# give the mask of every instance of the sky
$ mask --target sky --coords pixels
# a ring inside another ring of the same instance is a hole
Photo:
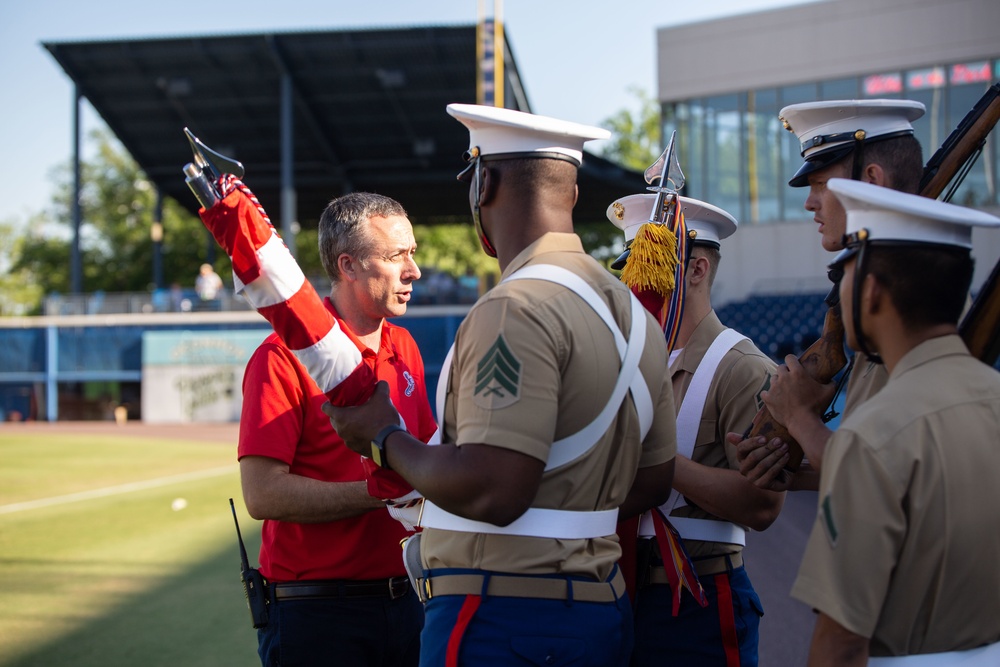
[[[232,34],[393,26],[470,24],[476,21],[479,1],[483,1],[487,14],[493,14],[494,0],[243,0],[237,3],[174,0],[147,2],[132,0],[17,0],[0,2],[0,202],[0,222],[24,223],[30,215],[48,208],[55,188],[53,170],[68,163],[72,155],[73,86],[70,78],[42,46],[42,42]],[[622,109],[638,107],[630,88],[637,87],[656,97],[656,28],[797,4],[803,0],[496,0],[533,112],[597,126]],[[104,123],[84,101],[81,132],[87,157],[86,134]]]

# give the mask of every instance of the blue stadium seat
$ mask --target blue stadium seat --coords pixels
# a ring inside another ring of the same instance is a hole
[[[727,325],[747,335],[760,349],[773,358],[779,360],[789,353],[798,354],[820,337],[827,308],[824,302],[825,294],[812,293],[788,295],[753,295],[741,302],[731,303],[718,311],[720,319]]]

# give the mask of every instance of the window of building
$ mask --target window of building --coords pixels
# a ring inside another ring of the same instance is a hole
[[[781,192],[786,186],[782,178],[783,172],[781,148],[785,132],[779,120],[778,92],[773,89],[748,92],[747,107],[744,120],[746,141],[747,207],[746,218],[740,221],[757,222],[778,220],[783,217]]]
[[[819,85],[820,90],[819,99],[829,100],[846,99],[859,99],[859,80],[855,77],[850,78],[821,82]]]
[[[977,62],[956,64],[951,67],[950,82],[953,86],[957,85],[981,83],[989,83],[991,79],[990,71],[991,69],[989,61],[981,61]]]
[[[681,167],[686,179],[689,179],[691,145],[690,112],[689,105],[685,103],[663,105],[661,112],[661,125],[660,129],[664,149],[669,141],[672,134],[676,131],[675,148],[681,162]],[[689,191],[686,187],[682,191],[686,196]]]
[[[938,89],[943,88],[946,84],[945,67],[932,67],[916,70],[912,70],[906,74],[906,88],[910,91],[915,91],[927,89]]]
[[[705,106],[705,169],[705,200],[729,212],[738,218],[745,219],[746,215],[742,209],[745,174],[742,168],[744,161],[744,136],[741,120],[740,95],[733,94],[707,98]]]
[[[809,220],[813,216],[802,207],[807,193],[803,188],[790,188],[787,183],[803,162],[797,137],[783,129],[779,119],[780,110],[788,105],[819,100],[867,98],[911,99],[924,103],[927,113],[914,122],[915,136],[921,142],[925,163],[948,137],[995,79],[1000,79],[1000,60],[983,60],[817,82],[710,97],[663,105],[663,137],[678,130],[678,154],[688,182],[684,194],[722,207],[744,223],[765,223],[775,221]],[[952,200],[967,206],[989,206],[998,204],[998,174],[1000,170],[1000,134],[989,137],[983,153]]]
[[[947,125],[949,129],[955,129],[987,90],[991,82],[991,67],[988,61],[953,64],[949,69],[949,83],[947,101]],[[962,206],[987,206],[997,202],[996,154],[996,139],[992,133],[987,141],[982,154],[969,171],[951,201]]]
[[[921,144],[925,163],[947,137],[949,130],[946,125],[945,99],[946,95],[946,71],[944,67],[933,67],[905,72],[906,89],[905,99],[922,102],[926,109],[925,115],[913,123],[916,137]]]
[[[794,133],[782,130],[781,151],[782,172],[779,177],[781,187],[779,193],[782,203],[783,214],[781,220],[812,220],[812,214],[802,208],[807,194],[802,188],[793,188],[788,186],[788,182],[803,163],[799,141]],[[782,108],[788,105],[816,101],[819,97],[818,85],[813,83],[785,87],[779,90],[780,104]]]
[[[874,98],[901,98],[903,90],[903,82],[902,75],[898,72],[890,72],[892,73],[877,74],[864,77],[862,85],[865,97]]]
[[[703,200],[707,194],[706,190],[707,172],[705,156],[705,139],[704,135],[705,111],[701,100],[692,100],[686,104],[685,141],[679,142],[678,158],[682,169],[686,177],[685,195]]]
[[[677,107],[680,105],[662,105],[660,112],[660,135],[662,138],[664,148],[675,130],[678,134],[676,140],[679,144],[683,141],[677,118]]]

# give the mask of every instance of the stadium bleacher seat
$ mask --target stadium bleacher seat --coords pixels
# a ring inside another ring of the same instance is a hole
[[[799,354],[820,337],[827,308],[824,302],[825,294],[796,294],[792,295],[752,295],[743,301],[730,303],[718,309],[717,313],[723,323],[745,334],[766,354],[776,361],[782,361],[786,354]]]

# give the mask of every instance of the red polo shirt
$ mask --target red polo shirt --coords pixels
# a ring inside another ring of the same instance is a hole
[[[274,333],[259,346],[248,363],[243,380],[243,398],[238,457],[252,455],[273,458],[290,465],[290,473],[330,482],[364,481],[361,457],[346,447],[320,408],[328,400],[292,353]],[[352,518],[324,523],[307,524],[267,520],[263,521],[260,571],[271,581],[315,579],[378,579],[404,575],[399,542],[408,533],[384,510],[377,510]],[[373,368],[377,378],[388,382],[391,399],[413,435],[426,442],[436,429],[427,396],[422,359],[415,342],[406,329],[384,322],[378,354],[362,345],[345,322],[338,317],[338,323],[363,352],[363,362]],[[328,298],[324,305],[336,315]]]

